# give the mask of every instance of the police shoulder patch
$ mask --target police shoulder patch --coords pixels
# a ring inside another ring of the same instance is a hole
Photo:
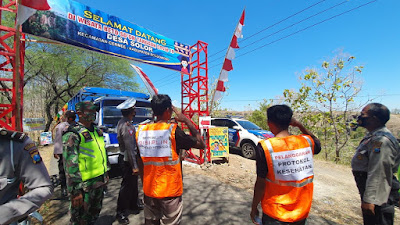
[[[382,142],[380,141],[374,141],[373,143],[373,147],[376,148],[380,148],[382,146]]]
[[[27,144],[24,148],[24,150],[28,151],[34,147],[36,147],[35,143],[31,143]]]
[[[380,149],[382,145],[382,142],[378,141],[374,141],[372,144],[373,152],[378,153],[380,153],[381,150]]]
[[[40,157],[39,151],[36,146],[31,150],[30,149],[29,153],[32,159],[32,162],[35,164],[40,163],[42,160],[41,155]]]
[[[88,142],[93,140],[89,132],[85,131],[87,132],[82,132],[82,134],[85,140],[85,142]]]
[[[99,136],[103,136],[103,132],[100,128],[96,128],[97,132],[97,133]]]

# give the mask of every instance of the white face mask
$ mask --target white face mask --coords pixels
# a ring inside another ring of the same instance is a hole
[[[181,62],[181,63],[184,68],[186,68],[188,66],[188,62],[184,61]]]

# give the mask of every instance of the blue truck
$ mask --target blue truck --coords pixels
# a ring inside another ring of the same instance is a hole
[[[94,87],[84,87],[71,99],[68,102],[68,110],[75,110],[75,104],[82,101],[91,101],[98,106],[99,110],[97,113],[95,122],[104,132],[104,136],[105,144],[108,156],[108,160],[111,165],[118,163],[119,149],[116,130],[117,123],[122,117],[121,111],[115,107],[129,98],[135,98],[136,100],[135,111],[136,109],[136,115],[133,120],[133,124],[138,124],[148,120],[152,120],[153,115],[149,98],[149,95],[142,93]]]

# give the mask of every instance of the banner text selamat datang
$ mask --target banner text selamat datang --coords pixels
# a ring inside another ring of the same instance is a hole
[[[141,43],[145,46],[139,48],[147,51],[152,52],[153,48],[169,53],[175,53],[175,50],[170,48],[166,47],[166,41],[142,32],[126,26],[122,26],[121,24],[113,23],[109,21],[106,23],[102,21],[102,19],[98,22],[75,15],[71,13],[68,13],[68,19],[76,21],[81,24],[107,33],[107,39],[110,39],[121,44],[134,46],[138,48]],[[117,30],[121,28],[122,30]],[[126,48],[125,46],[121,48]],[[123,30],[127,32],[121,31]]]

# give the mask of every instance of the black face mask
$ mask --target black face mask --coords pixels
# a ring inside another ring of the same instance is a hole
[[[360,115],[359,117],[358,115],[357,121],[361,121],[358,123],[358,126],[362,127],[366,127],[368,124],[367,119],[370,117],[364,117]]]

